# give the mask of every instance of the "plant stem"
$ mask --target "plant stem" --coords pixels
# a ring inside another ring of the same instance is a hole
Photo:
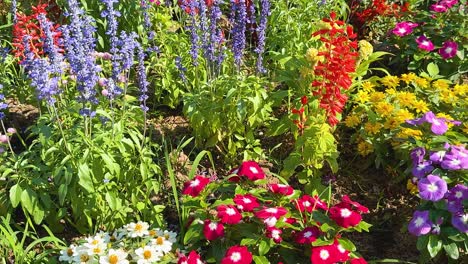
[[[16,158],[16,156],[14,152],[9,138],[8,138],[7,142],[8,142],[9,147],[13,157]],[[7,131],[5,126],[3,120],[0,120],[3,130],[5,135],[7,135]]]

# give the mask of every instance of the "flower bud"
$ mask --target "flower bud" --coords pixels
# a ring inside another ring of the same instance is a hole
[[[107,97],[109,95],[109,91],[107,89],[103,89],[101,92],[102,95]]]
[[[14,128],[8,128],[7,131],[7,133],[12,134],[14,134],[18,131]]]
[[[8,143],[9,139],[7,135],[0,135],[0,143],[4,143],[4,144]]]

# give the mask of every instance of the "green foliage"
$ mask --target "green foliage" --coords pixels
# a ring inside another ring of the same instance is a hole
[[[260,147],[260,142],[257,138],[258,129],[264,126],[270,119],[271,110],[272,111],[268,93],[268,84],[264,79],[254,76],[246,77],[236,76],[232,77],[228,76],[222,76],[184,96],[184,113],[188,118],[192,126],[196,143],[200,146],[212,147],[215,146],[225,155],[227,159],[234,159],[233,162],[237,159],[254,159],[262,157],[263,153]]]
[[[38,236],[36,231],[32,223],[28,221],[23,229],[16,224],[14,229],[10,218],[1,216],[0,231],[1,236],[0,241],[0,262],[9,264],[11,259],[15,263],[21,264],[32,263],[36,264],[43,263],[58,263],[56,258],[54,256],[57,252],[59,248],[65,245],[61,240],[55,237],[51,230],[44,226],[43,227],[47,233],[47,236],[42,237]],[[28,245],[28,241],[32,241]],[[15,231],[19,229],[22,231]]]

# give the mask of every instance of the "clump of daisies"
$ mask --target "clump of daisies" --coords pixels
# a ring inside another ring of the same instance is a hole
[[[94,235],[89,236],[62,250],[59,259],[62,263],[91,263],[108,264],[112,263],[127,264],[131,263],[144,264],[157,263],[169,261],[175,259],[174,246],[177,240],[177,233],[157,228],[150,228],[150,225],[145,222],[139,221],[135,223],[130,223],[112,232],[107,232],[101,231]]]

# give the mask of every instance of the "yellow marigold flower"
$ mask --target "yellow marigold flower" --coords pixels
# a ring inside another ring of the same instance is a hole
[[[399,84],[399,78],[396,76],[386,76],[382,78],[381,77],[380,81],[382,84],[388,88],[396,88]]]
[[[359,57],[363,60],[365,60],[369,58],[369,57],[373,52],[373,46],[368,41],[364,40],[360,40],[358,44],[359,46]]]
[[[429,81],[425,78],[421,77],[417,77],[414,81],[418,87],[423,88],[428,88],[429,86]]]
[[[378,102],[375,106],[375,111],[380,115],[385,117],[391,115],[394,109],[394,106],[388,102],[382,101],[383,102]]]
[[[400,77],[400,79],[406,83],[407,84],[408,84],[417,78],[416,74],[411,72],[411,73],[406,74],[402,74]]]
[[[384,124],[384,128],[387,129],[392,130],[396,128],[401,124],[400,120],[397,119],[392,117],[386,120]]]
[[[459,96],[463,96],[468,93],[468,84],[456,84],[453,88],[453,92],[457,95]]]
[[[405,122],[405,121],[409,119],[413,119],[414,117],[415,116],[406,109],[400,109],[395,113],[394,117],[400,124]]]
[[[365,103],[369,101],[369,97],[370,98],[368,93],[364,91],[358,91],[358,93],[356,95],[356,101],[358,101],[360,103]]]
[[[449,90],[444,90],[440,92],[440,97],[442,102],[446,103],[451,104],[458,101],[458,99],[454,92]]]
[[[446,80],[441,79],[437,80],[432,83],[432,87],[439,90],[445,90],[449,89],[450,85],[449,81],[447,80]]]
[[[360,155],[362,156],[366,156],[371,153],[372,153],[374,149],[372,144],[369,143],[365,141],[360,141],[357,146],[357,150]]]
[[[374,123],[367,122],[366,124],[365,122],[364,129],[365,131],[372,135],[374,135],[378,133],[382,127],[382,124],[378,123]]]
[[[420,130],[408,128],[403,128],[397,135],[397,137],[401,138],[406,139],[410,137],[417,138],[415,139],[420,139],[422,135],[422,133]]]
[[[397,99],[402,107],[409,107],[413,105],[416,100],[416,98],[415,94],[408,92],[400,92],[396,94]]]
[[[348,115],[345,120],[345,124],[346,126],[351,128],[355,127],[360,124],[361,120],[360,119],[357,115]]]
[[[397,90],[393,88],[388,88],[390,89],[386,89],[385,92],[390,95],[395,95],[397,92]]]
[[[413,103],[413,107],[417,113],[425,113],[429,111],[429,109],[427,103],[422,100],[417,100]]]
[[[362,87],[364,91],[369,92],[373,92],[374,90],[375,85],[372,83],[368,81],[366,81],[362,83]]]
[[[418,193],[418,189],[417,185],[413,183],[411,179],[408,179],[407,184],[407,189],[411,194],[416,195]]]
[[[369,97],[370,95],[369,100],[374,103],[382,101],[385,99],[385,94],[382,92],[373,92],[369,95]]]

